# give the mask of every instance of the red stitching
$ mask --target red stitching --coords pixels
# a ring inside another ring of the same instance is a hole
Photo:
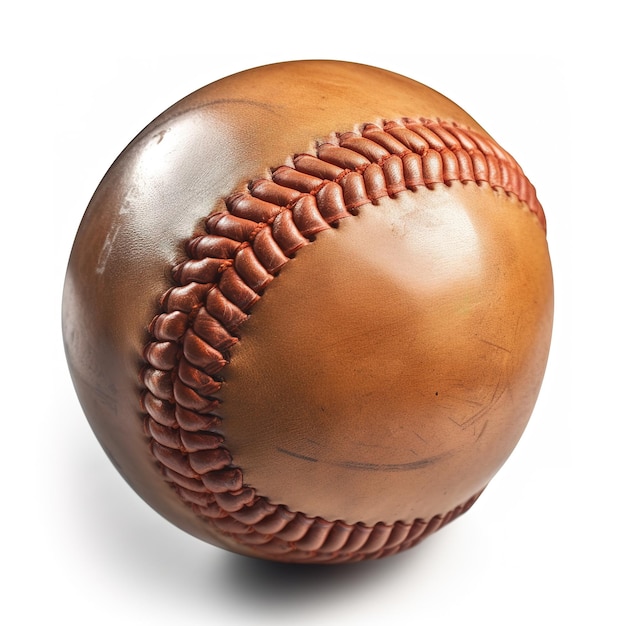
[[[145,429],[155,461],[180,498],[211,526],[267,557],[295,561],[353,561],[384,556],[410,547],[468,509],[479,495],[449,512],[426,520],[369,527],[324,520],[288,510],[286,506],[272,504],[245,484],[241,470],[235,466],[218,431],[222,419],[211,413],[218,402],[212,395],[221,387],[219,372],[228,360],[228,347],[238,340],[234,333],[247,318],[252,307],[289,257],[315,239],[315,234],[353,214],[358,207],[383,197],[454,182],[488,184],[522,200],[545,228],[543,212],[532,187],[515,161],[489,138],[453,123],[405,118],[400,122],[361,125],[361,133],[336,134],[329,142],[319,144],[316,153],[293,158],[293,167],[283,166],[272,171],[271,178],[251,182],[246,193],[239,193],[226,199],[227,210],[206,218],[206,236],[190,238],[186,246],[188,260],[178,264],[174,276],[207,277],[212,283],[177,282],[161,297],[161,311],[148,326],[152,339],[146,347],[141,404]],[[198,252],[206,245],[221,251],[216,275],[209,257]],[[204,326],[197,331],[219,343],[214,347],[193,330],[198,321]],[[267,200],[275,196],[289,200],[281,206]],[[354,167],[339,167],[321,155],[338,162],[352,163]],[[170,377],[172,391],[159,375],[163,371]],[[386,153],[372,162],[366,155]],[[161,340],[156,336],[157,328],[166,334]],[[186,330],[178,336],[186,315]],[[192,257],[196,265],[184,266]],[[192,451],[184,441],[194,441]],[[150,386],[159,392],[158,398],[150,390]],[[207,257],[208,266],[198,264]],[[230,210],[236,201],[236,215]]]

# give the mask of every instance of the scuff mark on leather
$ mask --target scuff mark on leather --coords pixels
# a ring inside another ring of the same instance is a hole
[[[209,109],[216,106],[227,105],[242,105],[249,106],[261,109],[273,114],[277,114],[277,108],[265,102],[248,99],[226,98],[221,98],[188,107],[179,110],[175,113],[168,116],[164,113],[161,119],[157,118],[154,124],[158,127],[167,124],[173,120],[190,112],[205,109]]]
[[[312,457],[282,448],[276,448],[277,452],[302,460],[314,463],[320,463],[325,465],[360,471],[385,472],[394,472],[411,471],[427,467],[452,455],[451,451],[437,455],[406,463],[372,463],[348,460],[339,460],[335,461],[316,458]]]
[[[278,447],[280,448],[275,449],[280,453],[296,458],[310,462],[316,463],[320,460],[306,455],[304,455]]]

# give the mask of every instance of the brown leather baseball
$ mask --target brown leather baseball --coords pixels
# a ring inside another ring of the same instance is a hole
[[[305,61],[263,66],[222,79],[184,98],[147,126],[118,157],[94,194],[79,229],[69,263],[63,301],[63,331],[72,379],[88,420],[109,457],[137,493],[174,524],[205,541],[250,556],[294,562],[342,562],[381,557],[409,548],[469,508],[510,454],[525,428],[538,394],[547,360],[552,326],[553,288],[543,212],[532,186],[516,162],[471,117],[444,96],[405,77],[369,66],[329,61]]]

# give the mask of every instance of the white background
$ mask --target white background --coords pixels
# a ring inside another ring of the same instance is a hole
[[[625,59],[621,19],[598,1],[585,13],[572,2],[396,2],[388,3],[325,2],[297,3],[194,2],[20,3],[5,4],[1,14],[2,114],[2,307],[2,511],[0,605],[7,624],[75,623],[88,624],[461,624],[626,624],[623,599],[625,550],[623,524],[625,417],[624,319],[620,296],[624,288],[624,105],[621,94]],[[529,426],[514,454],[470,512],[413,550],[383,561],[340,567],[294,567],[261,563],[216,549],[182,533],[147,507],[117,474],[95,440],[77,402],[65,364],[60,328],[60,302],[65,266],[82,213],[106,169],[135,134],[164,109],[200,86],[247,67],[297,58],[333,58],[367,63],[402,73],[439,90],[462,106],[523,165],[545,208],[556,286],[554,342],[542,392]]]

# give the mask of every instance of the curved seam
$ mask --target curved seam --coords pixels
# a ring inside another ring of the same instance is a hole
[[[273,504],[245,482],[242,470],[235,465],[221,434],[221,418],[214,413],[220,402],[215,396],[221,385],[220,371],[228,362],[230,348],[239,341],[239,331],[263,292],[300,248],[313,242],[317,234],[358,213],[358,207],[401,193],[455,182],[485,184],[519,198],[545,229],[545,219],[534,189],[515,161],[492,140],[473,130],[451,123],[405,118],[400,122],[390,121],[380,126],[365,123],[360,133],[337,134],[335,142],[320,143],[312,154],[293,155],[293,166],[284,165],[273,170],[270,177],[253,180],[246,191],[225,198],[226,210],[208,215],[204,234],[186,241],[187,259],[172,268],[173,286],[162,296],[161,309],[148,327],[152,340],[146,345],[141,408],[151,451],[164,476],[180,497],[199,516],[227,536],[265,556],[291,560],[349,561],[384,556],[411,546],[470,507],[478,495],[449,512],[426,520],[369,526],[326,520],[290,510],[283,504]]]

